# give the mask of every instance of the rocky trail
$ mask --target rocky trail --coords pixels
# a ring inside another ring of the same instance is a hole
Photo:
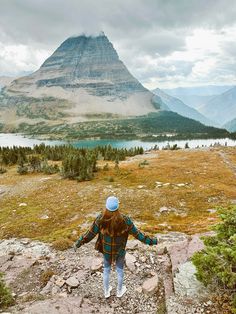
[[[206,290],[196,279],[194,275],[195,270],[189,259],[195,251],[202,249],[203,245],[199,235],[189,236],[182,233],[171,232],[164,234],[158,234],[159,245],[151,247],[144,245],[136,240],[129,240],[127,247],[125,274],[125,283],[127,287],[127,293],[120,299],[116,297],[116,275],[113,269],[110,283],[113,288],[110,298],[105,299],[103,295],[102,282],[102,256],[94,250],[94,241],[81,247],[76,253],[71,249],[64,251],[56,251],[48,245],[38,241],[32,241],[28,239],[9,239],[0,241],[0,272],[5,273],[5,280],[14,293],[16,304],[4,313],[23,313],[27,314],[56,313],[138,313],[178,314],[205,313],[218,313],[214,307]]]
[[[223,161],[232,172],[233,172],[234,176],[236,176],[236,165],[233,163],[232,162],[227,155],[227,153],[223,151],[219,151],[219,155],[220,155]]]

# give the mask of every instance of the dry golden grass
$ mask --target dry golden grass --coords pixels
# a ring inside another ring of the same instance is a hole
[[[9,186],[9,192],[0,198],[0,238],[13,237],[29,237],[51,242],[65,240],[74,241],[81,232],[85,231],[98,212],[103,210],[106,197],[112,194],[117,195],[120,200],[120,209],[132,217],[142,230],[152,233],[169,230],[186,232],[190,234],[209,230],[210,226],[217,222],[217,215],[208,211],[219,206],[226,206],[236,199],[235,172],[223,159],[220,152],[224,152],[232,164],[235,163],[236,148],[213,148],[206,150],[192,150],[162,151],[152,152],[146,155],[131,158],[119,164],[119,170],[114,169],[114,163],[109,162],[109,171],[102,170],[106,162],[99,162],[100,171],[95,174],[94,181],[79,182],[61,179],[59,175],[48,176],[41,174],[34,174],[21,176],[16,173],[15,167],[10,168],[7,173],[0,176],[0,185]],[[174,209],[170,212],[160,214],[159,209],[163,206]],[[139,163],[146,159],[149,164],[139,168]],[[156,181],[170,184],[162,187],[157,187]],[[28,206],[18,206],[25,202]],[[177,186],[181,183],[185,183],[185,186]],[[115,181],[110,180],[111,176]]]

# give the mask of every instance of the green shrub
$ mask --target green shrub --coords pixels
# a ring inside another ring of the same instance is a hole
[[[48,175],[58,173],[60,170],[58,165],[57,164],[53,165],[48,164],[47,160],[46,160],[42,162],[41,167],[41,171],[45,174],[50,174]]]
[[[108,178],[107,176],[107,181],[110,182],[114,182],[114,177],[110,176]]]
[[[146,160],[143,161],[139,163],[139,168],[143,168],[144,166],[149,165],[149,162]]]
[[[227,292],[231,298],[232,302],[232,313],[236,313],[236,207],[231,207],[224,209],[219,209],[219,214],[222,221],[214,227],[216,234],[210,237],[203,237],[205,248],[200,252],[195,253],[192,258],[192,260],[197,269],[196,277],[206,286],[209,286],[215,290]]]
[[[42,287],[46,286],[46,285],[53,275],[55,275],[55,272],[51,269],[50,268],[45,270],[41,273],[40,278],[41,285],[44,286]]]
[[[26,166],[18,166],[17,173],[21,175],[24,175],[28,173],[28,167]]]
[[[0,273],[0,309],[2,309],[7,307],[13,305],[14,301],[14,299],[9,288],[8,288],[3,280],[3,275],[4,274]]]
[[[41,159],[40,157],[36,155],[33,155],[29,157],[29,166],[31,171],[34,172],[40,172],[41,170]]]
[[[104,172],[105,171],[108,171],[109,170],[109,166],[107,162],[103,167]]]
[[[5,168],[1,167],[0,168],[0,174],[3,174],[7,172],[7,170]]]

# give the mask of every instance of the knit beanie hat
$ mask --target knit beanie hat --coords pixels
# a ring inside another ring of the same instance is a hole
[[[115,196],[111,196],[107,198],[106,203],[106,209],[112,212],[117,210],[119,206],[119,202],[118,198],[114,197]]]

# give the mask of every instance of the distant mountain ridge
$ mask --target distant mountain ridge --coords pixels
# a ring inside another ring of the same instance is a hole
[[[199,111],[205,104],[217,95],[219,95],[225,92],[233,87],[233,85],[205,85],[207,86],[185,87],[181,87],[170,89],[164,89],[163,91],[170,95],[179,99],[189,106]]]
[[[236,132],[236,118],[233,119],[224,124],[223,127],[224,128],[230,132]]]
[[[203,113],[206,117],[210,117],[213,120],[217,122],[222,126],[232,119],[232,118],[236,118],[236,86],[220,95],[216,96],[206,103],[206,105],[201,108],[201,113]]]
[[[205,96],[219,95],[225,92],[233,87],[233,85],[204,85],[206,86],[186,87],[179,87],[171,89],[163,89],[163,91],[172,96],[188,95]]]
[[[158,88],[157,88],[153,90],[153,94],[154,93],[160,97],[163,102],[167,105],[170,110],[179,114],[185,117],[187,117],[198,121],[206,125],[213,126],[217,125],[214,122],[209,119],[208,119],[195,109],[188,106],[180,100],[179,99],[169,95],[162,90]]]

